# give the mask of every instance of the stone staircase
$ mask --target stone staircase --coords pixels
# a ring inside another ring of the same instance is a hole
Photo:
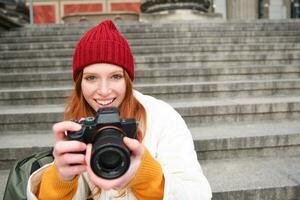
[[[192,22],[179,24],[151,24],[131,23],[119,25],[122,32],[129,41],[135,54],[136,68],[135,88],[144,93],[166,100],[183,116],[192,132],[199,160],[212,188],[214,200],[263,200],[291,200],[300,199],[300,20],[267,21],[242,21],[203,23]],[[9,168],[16,159],[22,158],[29,154],[48,148],[55,142],[50,128],[54,123],[61,120],[64,104],[72,86],[71,75],[72,54],[75,43],[92,24],[78,24],[76,25],[60,25],[28,26],[7,32],[0,33],[0,160],[0,197],[2,197]]]

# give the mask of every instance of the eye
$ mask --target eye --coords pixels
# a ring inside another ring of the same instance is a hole
[[[89,76],[85,76],[85,80],[90,81],[92,81],[96,79],[96,77],[92,75],[87,75]]]
[[[113,74],[112,77],[113,80],[119,80],[123,78],[123,74]]]

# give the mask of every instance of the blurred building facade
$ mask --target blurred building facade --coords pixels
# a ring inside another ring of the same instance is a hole
[[[140,13],[140,0],[86,0],[82,1],[74,0],[32,0],[33,14],[33,23],[37,24],[52,23],[64,23],[63,17],[74,14],[79,13],[104,13],[123,12],[127,12]],[[30,1],[27,1],[29,8],[30,6]]]
[[[300,7],[299,9],[300,0],[213,0],[212,5],[212,12],[217,12],[222,13],[224,19],[279,19],[296,18],[300,18]]]
[[[33,23],[37,24],[58,23],[64,23],[63,17],[78,13],[84,14],[85,13],[114,13],[123,12],[140,14],[140,10],[141,0],[86,0],[82,1],[76,0],[27,0],[27,5],[33,7]],[[300,0],[211,0],[211,5],[210,12],[221,13],[224,19],[277,19],[300,18]]]

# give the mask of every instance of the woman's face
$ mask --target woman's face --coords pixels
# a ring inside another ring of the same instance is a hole
[[[124,74],[124,70],[120,67],[116,65],[102,63],[97,64],[93,64],[88,66],[84,68],[83,73],[81,85],[83,95],[85,99],[96,112],[100,108],[105,107],[109,107],[113,106],[118,107],[122,102],[125,96],[126,91],[126,87]]]

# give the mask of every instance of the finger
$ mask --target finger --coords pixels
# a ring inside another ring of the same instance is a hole
[[[57,164],[61,166],[72,165],[85,165],[85,155],[81,154],[67,153],[59,157],[59,159],[57,159]]]
[[[133,155],[140,157],[143,155],[144,151],[143,146],[138,140],[129,138],[130,137],[125,137],[124,136],[123,141],[127,147],[128,147],[130,151],[131,150]]]
[[[87,144],[89,145],[86,145],[86,154],[85,155],[87,167],[88,165],[90,168],[90,163],[91,153],[92,145],[91,144]]]
[[[54,156],[59,156],[66,153],[76,152],[81,153],[79,152],[84,152],[86,149],[86,144],[78,141],[73,140],[75,141],[59,141],[55,143],[53,152]]]
[[[84,118],[82,118],[78,121],[81,122],[86,119]]]
[[[72,165],[74,166],[61,167],[57,167],[57,169],[62,179],[67,180],[72,180],[75,176],[80,174],[86,171],[86,165]]]
[[[56,140],[65,140],[65,131],[79,131],[81,129],[81,125],[77,123],[70,121],[64,121],[62,122],[61,122],[54,124],[52,128],[55,135]]]

